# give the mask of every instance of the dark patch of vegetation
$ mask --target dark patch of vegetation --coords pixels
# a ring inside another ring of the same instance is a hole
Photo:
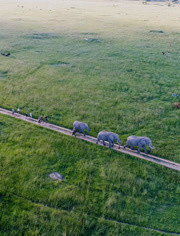
[[[97,33],[91,32],[83,32],[85,33],[81,33],[81,35],[97,35]]]
[[[150,30],[150,32],[155,33],[164,33],[164,31],[159,30],[161,31],[155,30]]]
[[[21,48],[18,49],[29,50],[34,49],[34,46],[25,46]]]
[[[11,55],[10,51],[2,50],[1,51],[1,55],[4,56],[9,57]]]
[[[59,36],[49,33],[34,33],[34,34],[26,36],[25,35],[26,38],[37,39],[43,40],[48,39],[55,39],[59,38]]]
[[[109,53],[108,56],[111,57],[119,57],[120,58],[121,57],[121,53],[117,52],[113,52],[115,53]]]
[[[66,81],[64,80],[57,80],[57,83],[66,83]]]
[[[0,78],[6,78],[8,75],[8,71],[0,71]]]
[[[129,72],[133,72],[133,69],[128,69],[125,71]]]
[[[55,66],[66,66],[71,65],[69,63],[61,61],[54,61],[56,62],[51,62],[50,65]]]

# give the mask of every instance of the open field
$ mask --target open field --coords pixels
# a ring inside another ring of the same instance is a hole
[[[10,109],[19,107],[22,113],[32,112],[34,117],[48,114],[50,122],[72,129],[73,120],[86,121],[90,127],[90,135],[95,136],[103,129],[118,133],[123,145],[129,135],[149,136],[155,147],[152,154],[180,163],[180,126],[179,111],[173,107],[173,102],[180,102],[180,22],[180,5],[168,7],[166,3],[149,3],[145,5],[140,2],[112,1],[95,1],[19,0],[0,0],[0,53],[12,53],[8,57],[0,55],[0,107]],[[180,213],[179,196],[179,172],[141,160],[79,140],[0,115],[0,235],[62,235],[65,231],[68,235],[169,235],[180,232],[179,211]],[[49,179],[48,174],[55,171],[60,173],[66,178],[60,183]],[[178,98],[172,97],[172,93],[179,94]]]
[[[179,6],[171,7],[164,5],[146,5],[136,2],[122,2],[118,3],[100,2],[63,2],[44,5],[32,2],[30,6],[25,0],[16,4],[12,3],[8,5],[6,0],[4,6],[1,1],[1,16],[0,49],[8,50],[12,53],[10,57],[1,56],[0,101],[0,106],[7,108],[18,107],[25,113],[32,111],[36,118],[40,114],[45,114],[51,116],[51,121],[72,129],[72,122],[77,119],[88,123],[90,127],[90,134],[96,136],[99,131],[103,129],[118,132],[124,144],[127,137],[132,134],[150,136],[155,147],[153,154],[161,156],[179,162],[180,152],[178,146],[180,138],[179,110],[173,108],[173,103],[180,100],[171,96],[172,93],[179,93],[179,79],[180,75],[179,64],[180,57]],[[152,30],[159,30],[165,33],[149,32]],[[166,54],[162,55],[163,50]]]
[[[66,232],[70,235],[165,235],[152,230],[148,230],[142,227],[147,227],[158,230],[180,233],[178,212],[180,211],[179,200],[179,172],[165,168],[155,164],[144,161],[110,150],[63,135],[20,121],[0,115],[1,139],[0,148],[1,152],[0,181],[0,206],[1,210],[0,215],[1,220],[0,227],[0,235],[20,235],[24,233],[31,235],[61,235],[61,232]],[[47,175],[54,171],[61,173],[65,177],[62,182],[53,181]],[[129,223],[131,225],[126,225],[117,222]]]

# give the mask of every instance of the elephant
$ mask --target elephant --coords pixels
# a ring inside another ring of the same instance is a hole
[[[145,137],[141,137],[133,135],[131,137],[130,135],[127,139],[126,145],[123,147],[126,148],[128,146],[132,147],[131,148],[131,150],[133,150],[133,146],[138,146],[138,152],[139,154],[142,147],[147,155],[148,153],[145,146],[148,145],[150,149],[150,153],[153,148],[154,148],[150,139],[150,138],[143,136]]]
[[[103,130],[104,131],[99,132],[97,138],[96,144],[99,144],[97,143],[101,140],[103,141],[103,145],[106,146],[105,141],[108,141],[109,143],[109,148],[113,147],[114,146],[113,142],[116,141],[117,141],[117,142],[119,145],[119,150],[120,148],[120,140],[119,136],[115,133],[111,132],[108,132]]]
[[[79,131],[80,134],[82,132],[85,137],[85,130],[87,130],[87,134],[89,134],[89,126],[85,123],[77,121],[76,120],[73,124],[73,131],[72,135],[73,135],[77,134],[75,133]]]

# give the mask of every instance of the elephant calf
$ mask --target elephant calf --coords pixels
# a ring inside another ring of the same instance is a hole
[[[104,131],[102,131],[98,133],[97,140],[96,144],[99,144],[97,143],[101,140],[103,141],[103,145],[106,146],[105,141],[108,141],[109,143],[109,148],[113,147],[114,145],[114,143],[112,142],[116,141],[117,141],[117,142],[119,145],[119,150],[120,148],[120,141],[119,137],[116,133]]]
[[[80,134],[82,132],[85,137],[85,130],[87,130],[87,134],[89,134],[89,128],[87,124],[82,122],[76,121],[73,123],[73,131],[72,135],[73,135],[77,134],[75,133],[79,131]]]
[[[126,145],[123,147],[126,148],[128,146],[130,146],[133,151],[133,146],[138,146],[138,152],[139,154],[142,147],[147,155],[147,151],[145,146],[148,145],[150,149],[150,153],[151,151],[154,147],[153,148],[152,143],[150,139],[150,138],[143,136],[145,137],[137,137],[139,136],[131,135],[133,136],[129,136],[127,139]]]

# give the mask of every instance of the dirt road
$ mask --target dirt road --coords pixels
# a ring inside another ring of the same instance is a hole
[[[114,145],[114,147],[113,149],[119,152],[123,153],[148,161],[164,166],[168,167],[168,168],[180,171],[180,164],[161,158],[149,154],[147,155],[143,153],[138,154],[136,150],[134,151],[127,148],[125,149],[124,150],[122,145],[120,149],[118,149],[118,145]],[[72,130],[59,126],[52,124],[44,122],[42,122],[39,124],[37,119],[26,118],[26,116],[16,113],[13,115],[11,111],[1,108],[0,109],[0,113],[6,115],[31,123],[35,124],[54,131],[62,133],[66,135],[72,136]],[[80,139],[96,144],[96,138],[88,135],[84,137],[84,136],[80,134],[75,137],[79,139]],[[98,145],[104,146],[103,145],[100,141]],[[107,144],[106,149],[108,146]]]

